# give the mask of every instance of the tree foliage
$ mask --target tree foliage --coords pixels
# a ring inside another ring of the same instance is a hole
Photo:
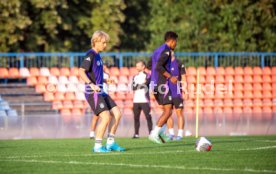
[[[176,31],[179,35],[179,39],[177,51],[211,52],[220,51],[255,51],[270,52],[275,51],[276,45],[276,1],[272,0],[178,0],[141,0],[137,1],[125,0],[43,0],[0,0],[0,52],[5,52],[12,51],[16,52],[23,51],[27,52],[31,51],[35,52],[44,51],[84,51],[89,48],[90,38],[94,31],[99,30],[103,30],[109,33],[111,37],[109,51],[151,51],[163,43],[163,36],[165,32],[169,30]]]
[[[23,1],[17,0],[2,0],[0,3],[0,16],[0,30],[1,34],[0,39],[0,51],[4,52],[9,51],[32,51],[36,52],[43,51],[86,51],[90,46],[90,39],[94,31],[99,30],[104,30],[108,32],[112,38],[109,49],[120,43],[119,35],[122,31],[120,25],[124,20],[124,16],[122,12],[126,5],[120,0],[115,0],[111,1],[107,0],[53,0],[27,0]]]
[[[151,39],[149,42],[149,50],[151,50],[163,41],[163,36],[165,31],[170,30],[176,31],[180,35],[178,50],[181,51],[199,51],[203,52],[210,51],[261,51],[265,52],[270,51],[275,51],[276,41],[276,20],[275,12],[276,2],[272,0],[260,0],[256,1],[246,0],[241,1],[239,0],[183,0],[185,1],[171,0],[166,1],[158,0],[150,0],[151,18],[149,25],[151,35]]]

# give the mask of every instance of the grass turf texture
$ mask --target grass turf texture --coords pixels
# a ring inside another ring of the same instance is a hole
[[[172,174],[192,173],[276,173],[276,136],[243,136],[241,137],[207,137],[213,144],[213,149],[209,152],[196,152],[194,146],[195,142],[195,138],[185,138],[180,142],[173,142],[161,145],[155,144],[144,138],[137,139],[123,138],[117,138],[117,142],[122,146],[127,148],[127,152],[113,152],[105,154],[100,154],[92,153],[91,149],[93,141],[88,139],[71,139],[15,140],[0,140],[0,173],[37,173],[42,174],[47,173],[51,174],[56,173],[116,173],[120,174],[127,173],[148,173],[152,174],[157,173],[174,173]]]

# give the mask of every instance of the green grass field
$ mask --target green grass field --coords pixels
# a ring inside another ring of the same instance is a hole
[[[181,142],[173,142],[161,145],[154,144],[145,138],[138,139],[122,138],[117,138],[117,142],[127,148],[127,152],[113,152],[105,154],[96,154],[91,152],[92,140],[86,139],[66,139],[20,140],[4,140],[0,141],[0,173],[37,173],[41,174],[48,173],[102,173],[106,174],[111,173],[138,173],[148,173],[152,174],[157,173],[171,173],[175,174],[180,173],[259,173],[276,173],[276,136],[243,136],[239,137],[207,137],[213,144],[213,149],[209,152],[198,152],[194,150],[195,138],[186,138]]]

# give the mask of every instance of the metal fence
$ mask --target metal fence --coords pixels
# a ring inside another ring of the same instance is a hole
[[[199,66],[212,66],[216,67],[221,66],[232,66],[234,67],[239,66],[243,67],[248,66],[258,66],[262,67],[269,66],[269,67],[276,66],[276,53],[269,53],[247,52],[198,52],[200,53],[177,52],[176,55],[181,61],[185,63],[187,67],[190,66],[198,67]],[[66,53],[0,53],[0,67],[4,67],[8,68],[13,67],[52,67],[79,67],[85,54],[86,53],[76,53],[68,52]],[[109,66],[126,67],[130,67],[135,65],[138,60],[144,60],[146,63],[150,58],[152,53],[138,52],[105,52],[101,54],[104,62]]]

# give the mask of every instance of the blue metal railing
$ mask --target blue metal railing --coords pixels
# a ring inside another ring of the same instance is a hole
[[[262,67],[267,66],[271,67],[276,65],[276,53],[269,53],[247,52],[190,52],[177,52],[176,56],[186,64],[186,66],[212,66],[216,67],[221,66],[260,66]],[[53,53],[0,53],[0,67],[63,67],[69,67],[80,66],[85,53],[79,52]],[[101,55],[105,63],[110,66],[127,67],[134,66],[137,60],[143,60],[147,62],[150,59],[151,53],[141,52],[105,52],[100,54]]]

